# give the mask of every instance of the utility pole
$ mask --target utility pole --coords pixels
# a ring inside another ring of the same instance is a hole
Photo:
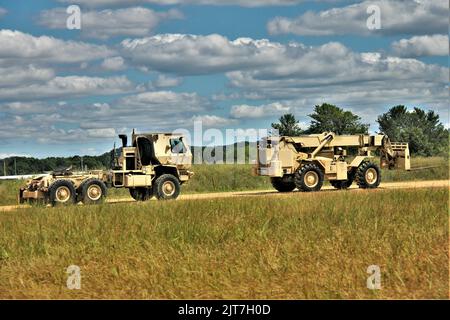
[[[81,171],[83,171],[83,157],[82,156],[80,157],[81,161]]]
[[[17,160],[15,156],[14,158],[14,167],[16,177],[17,175],[17,165],[16,160]]]
[[[3,159],[3,168],[4,176],[6,176],[6,159]]]

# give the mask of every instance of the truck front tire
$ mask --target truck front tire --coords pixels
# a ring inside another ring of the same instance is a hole
[[[324,174],[320,167],[313,163],[308,163],[298,170],[295,174],[295,183],[298,189],[305,192],[319,191],[322,187],[324,180]]]
[[[361,163],[357,170],[356,177],[357,183],[360,188],[365,189],[370,189],[377,188],[381,181],[381,172],[379,168],[376,164],[369,161],[365,161]]]
[[[176,199],[179,195],[181,190],[180,183],[178,178],[171,174],[163,174],[155,180],[154,186],[155,194],[158,200],[169,200]]]

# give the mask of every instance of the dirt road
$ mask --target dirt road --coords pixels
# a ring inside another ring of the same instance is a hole
[[[181,195],[177,200],[187,200],[210,199],[228,198],[248,196],[285,196],[292,193],[280,193],[272,189],[273,190],[262,190],[240,191],[229,192],[211,193],[193,194]],[[399,182],[392,182],[382,183],[378,189],[370,190],[373,191],[387,189],[433,188],[440,187],[450,187],[450,180],[434,180],[432,181],[421,181]],[[19,209],[31,208],[29,205],[11,205],[9,206],[0,206],[0,212],[11,211]],[[130,198],[123,198],[121,199],[107,199],[107,203],[136,202]],[[330,186],[324,186],[320,192],[346,192],[344,191],[337,190]],[[353,192],[364,191],[355,185],[349,189]]]

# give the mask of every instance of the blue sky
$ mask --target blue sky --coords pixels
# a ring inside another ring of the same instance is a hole
[[[0,1],[0,158],[10,155],[26,155],[38,157],[84,154],[100,154],[109,150],[118,133],[129,133],[134,127],[140,131],[168,131],[181,128],[191,130],[194,121],[203,121],[203,128],[232,129],[268,128],[283,113],[292,112],[306,127],[314,105],[326,101],[356,112],[376,132],[376,116],[397,104],[434,110],[440,114],[443,123],[448,127],[448,1],[416,1],[386,0],[373,1],[235,0],[134,0],[24,1]],[[81,6],[82,30],[68,30],[65,25],[68,14],[64,11],[71,3]],[[380,8],[381,26],[380,30],[368,30],[366,22],[370,15],[366,10],[371,4]]]

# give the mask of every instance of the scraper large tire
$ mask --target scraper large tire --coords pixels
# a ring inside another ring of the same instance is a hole
[[[356,177],[357,183],[360,188],[366,189],[370,189],[377,188],[381,181],[381,172],[379,168],[376,164],[369,161],[365,161],[360,164],[357,170]]]

